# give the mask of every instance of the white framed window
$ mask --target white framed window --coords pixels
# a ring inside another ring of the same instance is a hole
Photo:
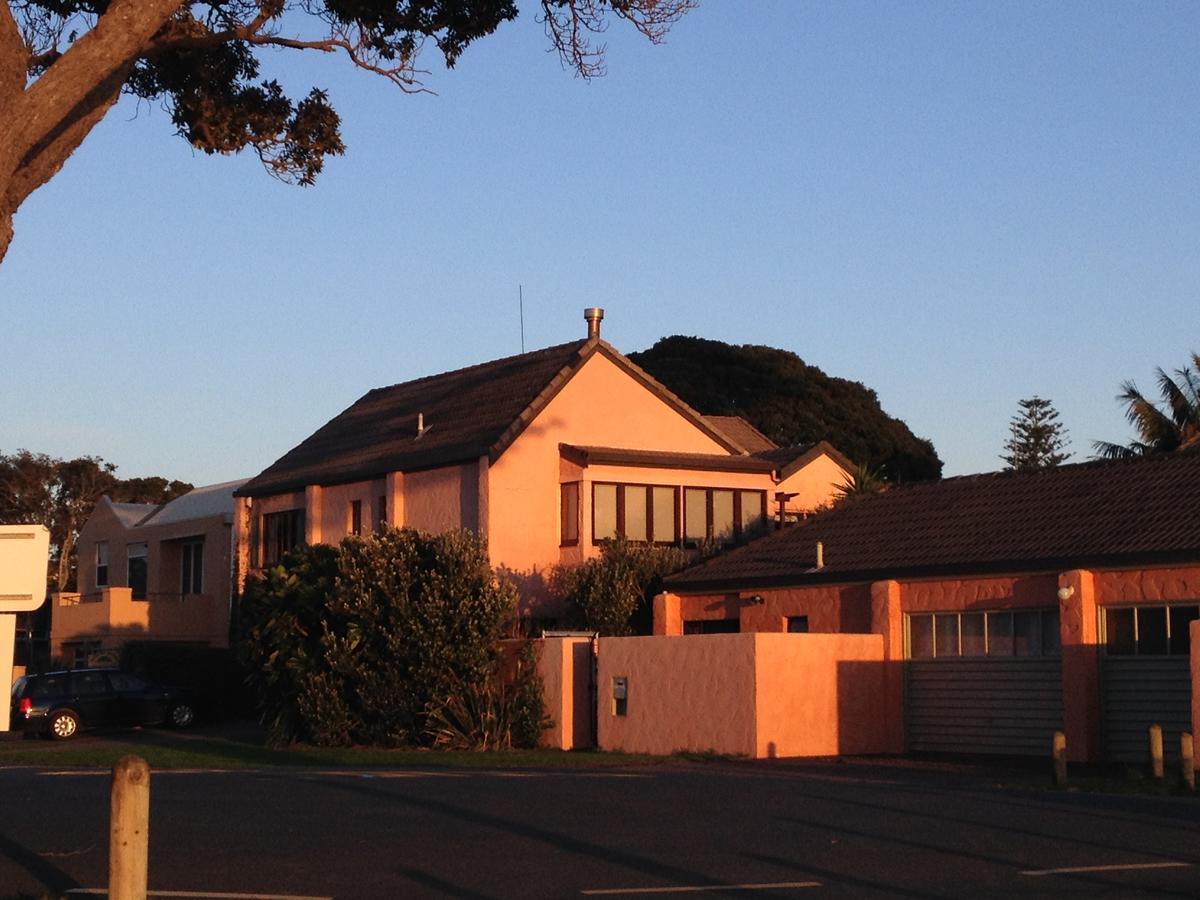
[[[203,594],[204,540],[203,539],[184,541],[181,548],[181,594]]]
[[[1060,629],[1058,608],[1025,610],[955,611],[907,614],[905,620],[908,659],[965,657],[1023,657],[1056,656],[1060,655]]]
[[[108,586],[108,578],[109,546],[107,542],[98,542],[95,547],[95,586],[99,588]]]

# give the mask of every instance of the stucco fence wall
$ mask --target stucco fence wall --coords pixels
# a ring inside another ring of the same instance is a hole
[[[603,638],[597,642],[598,745],[601,749],[667,754],[677,751],[711,751],[755,757],[826,756],[847,753],[885,752],[891,748],[883,706],[885,668],[883,638],[878,635],[743,633],[739,634]],[[622,712],[614,695],[614,679],[624,679],[627,693]],[[546,685],[551,715],[563,706],[561,696],[551,698],[550,683]]]

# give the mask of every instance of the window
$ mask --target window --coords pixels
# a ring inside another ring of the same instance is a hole
[[[642,543],[673,544],[678,541],[677,512],[677,489],[669,486],[595,483],[593,487],[593,543],[620,537],[630,541]]]
[[[1191,621],[1200,618],[1200,604],[1157,604],[1153,605],[1122,607],[1106,607],[1103,611],[1103,641],[1106,654],[1111,656],[1126,655],[1152,656],[1173,655],[1185,656],[1189,654],[1189,630]]]
[[[95,548],[95,586],[98,588],[108,586],[108,542],[98,542]]]
[[[376,506],[374,512],[374,528],[376,532],[382,532],[387,521],[386,508],[387,510],[386,495],[380,495],[377,499]]]
[[[113,690],[117,692],[142,692],[147,690],[148,684],[137,676],[123,672],[108,672],[108,678]]]
[[[109,689],[104,673],[99,671],[85,671],[71,674],[71,692],[83,696],[89,695],[93,696],[107,694]]]
[[[303,509],[294,509],[281,512],[264,514],[263,519],[263,560],[265,565],[274,565],[281,561],[285,554],[304,542],[305,522],[305,513]]]
[[[685,620],[683,624],[683,631],[684,635],[738,633],[740,629],[739,619],[735,618],[725,619],[693,620]]]
[[[147,565],[148,547],[146,543],[127,544],[127,586],[132,589],[132,599],[143,600],[147,598],[147,592],[148,570]]]
[[[729,543],[751,536],[765,524],[766,510],[766,494],[762,491],[740,491],[711,488],[685,488],[684,493],[684,538],[687,545],[694,546],[706,541]]]
[[[786,620],[786,633],[809,633],[809,624],[807,616],[788,616]]]
[[[204,541],[200,539],[183,542],[181,549],[181,594],[203,594],[203,573]]]
[[[576,482],[560,484],[560,511],[561,515],[560,532],[560,545],[565,546],[573,546],[578,544],[579,536],[579,510],[580,484]]]
[[[349,534],[357,536],[362,534],[362,505],[361,500],[352,500],[349,505]]]
[[[1023,657],[1056,656],[1060,654],[1059,618],[1058,609],[1011,611],[1004,610],[911,614],[906,617],[908,659],[920,659],[959,657]]]

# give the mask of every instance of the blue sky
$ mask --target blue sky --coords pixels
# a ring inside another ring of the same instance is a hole
[[[1054,400],[1080,459],[1095,439],[1126,440],[1131,434],[1114,397],[1125,378],[1152,392],[1154,367],[1178,368],[1200,342],[1200,3],[811,4],[794,0],[705,0],[656,48],[616,24],[607,35],[609,75],[589,83],[563,72],[532,12],[469,49],[451,73],[426,56],[432,94],[411,96],[336,59],[273,52],[263,68],[298,94],[326,86],[342,116],[348,155],[331,161],[314,189],[289,188],[266,176],[255,157],[203,157],[175,136],[163,109],[122,102],[49,185],[24,204],[0,279],[7,368],[1,387],[0,449],[104,456],[126,477],[157,474],[201,484],[255,474],[369,389],[519,352],[518,285],[523,285],[528,349],[582,337],[584,306],[605,307],[604,337],[627,353],[672,333],[786,348],[829,373],[876,389],[885,410],[934,443],[950,475],[995,469],[1019,399],[1036,393]]]

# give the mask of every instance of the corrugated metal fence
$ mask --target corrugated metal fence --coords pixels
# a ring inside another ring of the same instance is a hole
[[[1178,762],[1180,732],[1191,730],[1191,686],[1188,656],[1104,657],[1102,665],[1103,730],[1107,757],[1114,761],[1144,763],[1149,761],[1147,729],[1157,722],[1163,729],[1164,756],[1167,762]]]

